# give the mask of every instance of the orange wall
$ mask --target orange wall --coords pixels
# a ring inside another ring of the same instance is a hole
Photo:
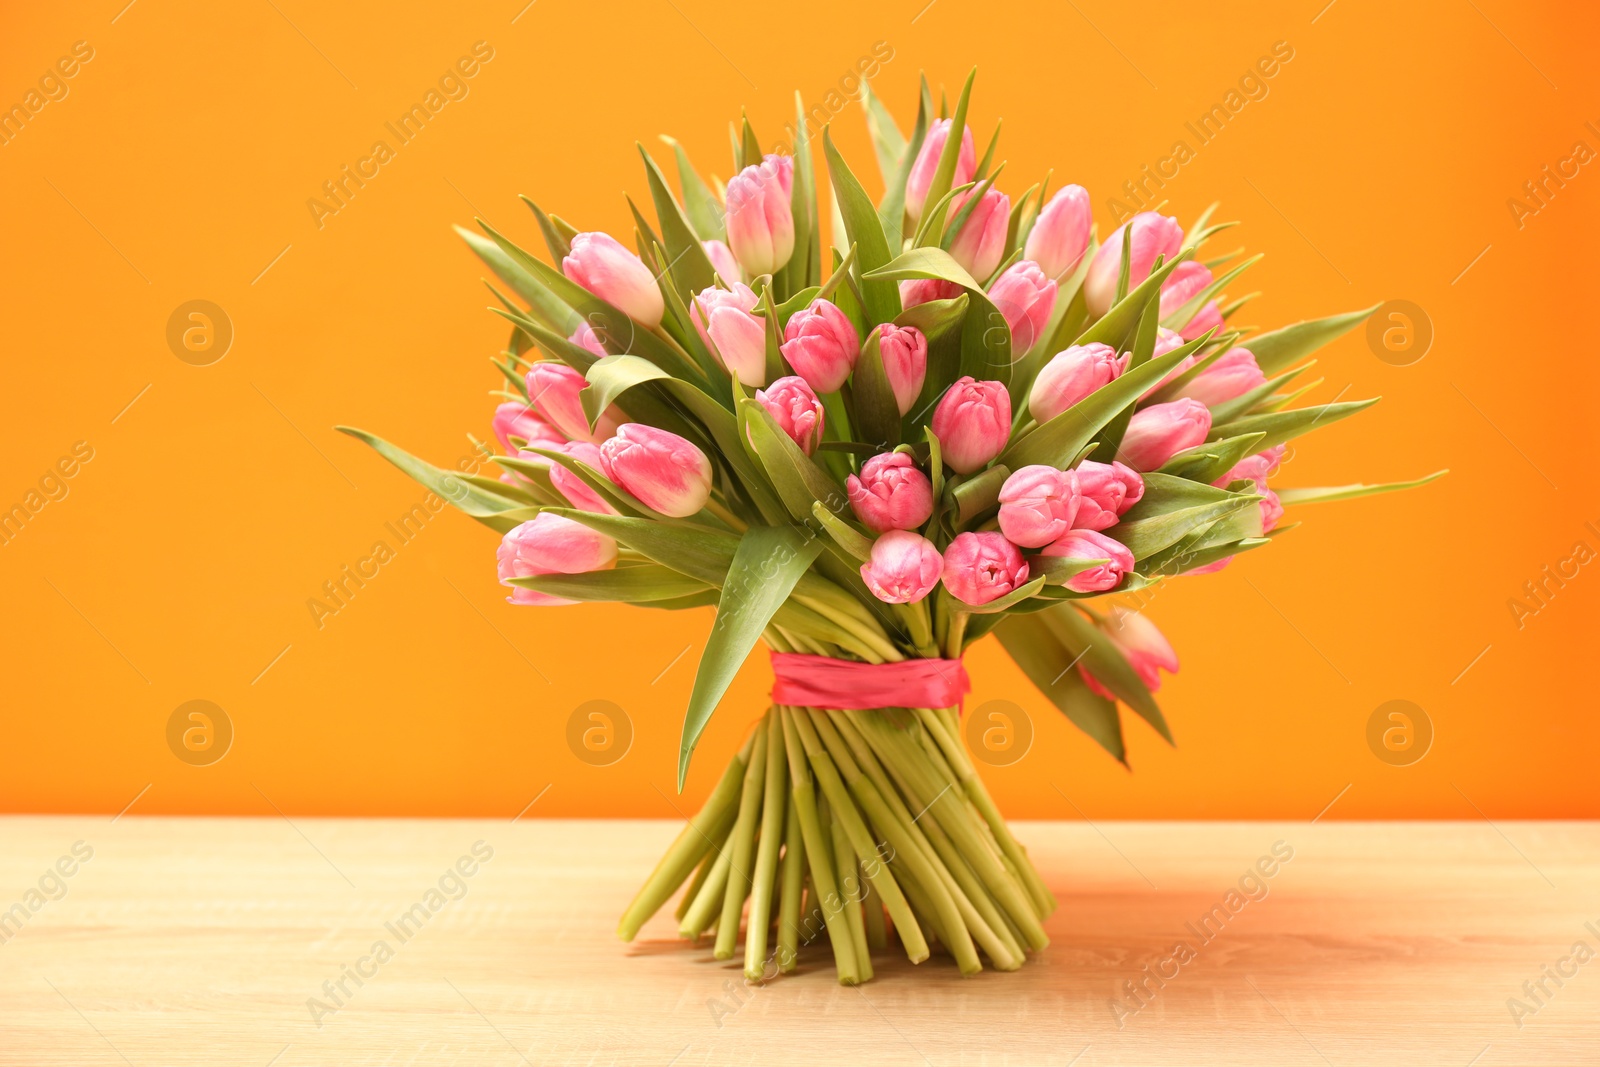
[[[1594,328],[1600,164],[1591,163],[1520,227],[1506,202],[1580,140],[1600,151],[1595,10],[1579,3],[1261,3],[1155,9],[1109,3],[807,3],[804,18],[721,0],[605,6],[553,0],[472,5],[257,3],[98,0],[86,5],[7,5],[0,41],[0,102],[19,101],[56,60],[86,40],[94,55],[0,154],[4,204],[0,505],[19,501],[79,441],[93,456],[0,554],[5,626],[0,811],[117,811],[142,791],[135,812],[514,815],[550,785],[529,815],[670,815],[702,797],[767,690],[767,666],[753,657],[706,735],[684,799],[671,793],[677,732],[710,611],[672,617],[615,607],[511,609],[494,579],[494,535],[454,512],[435,519],[320,630],[305,603],[425,494],[333,424],[363,425],[440,462],[464,454],[466,432],[486,435],[502,322],[484,310],[483,272],[448,228],[478,213],[533,248],[537,232],[518,192],[583,226],[627,233],[622,190],[644,193],[634,142],[674,133],[704,168],[727,176],[727,121],[745,107],[766,141],[778,139],[796,89],[816,103],[880,40],[894,51],[875,85],[908,124],[918,70],[950,86],[979,65],[974,127],[983,140],[1001,116],[1011,192],[1045,172],[1090,187],[1104,234],[1113,190],[1156,160],[1278,40],[1295,56],[1165,190],[1183,222],[1219,198],[1241,244],[1267,253],[1246,287],[1266,290],[1245,318],[1268,326],[1401,297],[1424,307],[1437,335],[1424,360],[1401,368],[1381,362],[1357,333],[1323,353],[1321,398],[1384,395],[1376,410],[1308,437],[1280,480],[1287,486],[1402,479],[1448,466],[1452,475],[1422,492],[1306,509],[1304,528],[1216,576],[1173,583],[1148,606],[1184,659],[1161,693],[1179,748],[1129,718],[1130,775],[1042,703],[991,640],[973,651],[974,703],[1010,699],[1031,713],[1036,740],[1025,759],[987,774],[1005,810],[1022,817],[1312,817],[1347,787],[1328,818],[1600,816],[1592,762],[1600,734],[1591,679],[1600,565],[1586,566],[1519,628],[1506,602],[1581,541],[1598,550]],[[480,40],[494,53],[453,102],[337,215],[315,222],[305,203]],[[605,768],[579,762],[565,741],[569,713],[591,699],[626,708],[636,735],[627,756]],[[1425,708],[1437,737],[1415,766],[1386,766],[1366,747],[1367,718],[1391,698]],[[193,298],[223,307],[236,333],[226,357],[208,367],[181,363],[165,341],[169,315]],[[194,698],[223,707],[236,735],[219,763],[189,766],[168,750],[168,718]],[[834,133],[863,176],[874,175],[859,109],[848,103]]]

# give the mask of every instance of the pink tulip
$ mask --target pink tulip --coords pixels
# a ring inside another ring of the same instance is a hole
[[[779,348],[790,366],[819,393],[830,393],[838,390],[850,376],[860,352],[860,337],[848,316],[836,305],[824,299],[816,299],[806,308],[795,313],[786,324],[785,341]]]
[[[1176,401],[1152,405],[1136,412],[1130,420],[1117,454],[1122,461],[1137,471],[1151,471],[1159,468],[1178,452],[1204,442],[1211,428],[1211,415],[1205,404],[1186,398]]]
[[[1153,692],[1161,688],[1160,669],[1174,674],[1179,668],[1178,659],[1170,644],[1157,628],[1141,613],[1131,611],[1116,605],[1102,630],[1135,670],[1147,689]],[[1079,670],[1091,689],[1108,699],[1115,699],[1081,664]]]
[[[899,327],[885,322],[879,328],[878,338],[880,353],[885,372],[895,396],[899,412],[903,417],[911,410],[923,387],[926,375],[928,346],[926,336],[914,326]]]
[[[917,468],[911,456],[901,452],[890,452],[873,456],[864,463],[859,476],[852,474],[847,477],[847,496],[858,519],[875,533],[916,528],[927,522],[933,511],[932,489],[930,479]]]
[[[1214,282],[1213,272],[1203,264],[1190,260],[1181,264],[1173,270],[1161,287],[1159,313],[1162,318],[1168,317]],[[1192,340],[1223,324],[1220,310],[1214,300],[1207,300],[1180,329],[1183,340]]]
[[[712,481],[712,467],[706,455],[691,442],[676,434],[640,423],[626,423],[599,450],[604,471],[610,479],[652,510],[669,517],[682,518],[697,514],[708,502]]]
[[[1011,206],[1008,196],[991,187],[977,202],[952,240],[949,249],[951,256],[981,284],[995,271],[1004,255],[1007,238]],[[978,190],[974,189],[958,198],[953,205],[952,218],[957,216]]]
[[[572,343],[590,352],[599,357],[603,357],[609,354],[597,333],[588,321],[580,323],[568,339]]]
[[[615,565],[617,554],[616,542],[571,519],[545,512],[505,533],[497,552],[497,571],[501,584],[509,584],[509,579],[551,574],[575,574],[610,569]],[[575,601],[513,586],[509,601],[514,604],[557,605],[571,604]]]
[[[1133,570],[1135,560],[1130,551],[1119,542],[1097,531],[1085,529],[1073,529],[1043,549],[1041,556],[1079,560],[1105,560],[1106,562],[1075,574],[1065,582],[1065,587],[1073,591],[1086,593],[1103,592],[1117,588],[1122,582],[1125,574]]]
[[[1074,471],[1063,471],[1047,465],[1029,465],[1018,469],[1007,478],[1000,491],[998,521],[1001,530],[1009,541],[1022,547],[1038,548],[1056,541],[1073,527],[1079,504],[1079,491]]]
[[[960,601],[975,606],[987,604],[1011,592],[1028,581],[1029,567],[1018,548],[997,531],[959,533],[947,548],[944,557],[943,582],[950,594]]]
[[[906,211],[913,221],[920,219],[931,184],[948,138],[953,119],[937,119],[932,123],[907,180],[905,201]],[[956,188],[972,181],[976,171],[976,156],[971,129],[964,127],[955,170],[950,188]]]
[[[492,431],[506,453],[511,454],[515,449],[511,442],[513,436],[529,444],[544,447],[554,447],[566,443],[566,437],[538,415],[532,405],[513,402],[506,402],[497,406],[492,422]]]
[[[1092,342],[1086,345],[1070,347],[1052,357],[1039,372],[1031,388],[1028,401],[1030,414],[1039,424],[1049,421],[1117,378],[1127,369],[1131,353],[1126,353],[1119,357],[1114,349],[1102,343]]]
[[[1261,371],[1252,352],[1242,347],[1235,347],[1227,351],[1202,372],[1179,390],[1178,396],[1193,398],[1210,407],[1235,399],[1266,382],[1265,376]]]
[[[1031,349],[1037,339],[1042,337],[1050,318],[1058,292],[1057,282],[1048,278],[1032,261],[1020,260],[1006,270],[991,286],[988,297],[1002,315],[1011,334],[1013,357],[1020,357]]]
[[[986,465],[1003,451],[1009,438],[1012,413],[1009,395],[1005,385],[997,381],[975,381],[971,376],[964,376],[955,382],[941,398],[932,416],[931,427],[940,444],[943,461],[960,474],[973,473]]]
[[[562,260],[562,270],[567,277],[648,328],[658,327],[664,313],[664,301],[655,277],[639,258],[603,231],[575,234],[570,242],[570,253]]]
[[[1079,508],[1074,523],[1077,528],[1097,531],[1112,527],[1144,494],[1144,482],[1137,472],[1120,462],[1108,464],[1084,459],[1075,470],[1080,496]]]
[[[812,455],[822,439],[824,424],[824,408],[816,394],[803,378],[795,376],[786,376],[776,380],[764,390],[756,390],[754,397],[772,416],[781,430],[791,438],[808,455]]]
[[[531,402],[543,418],[570,439],[593,442],[603,441],[612,435],[625,417],[615,406],[608,407],[591,431],[579,396],[588,385],[584,376],[566,364],[558,361],[541,361],[533,364],[526,376],[526,385]]]
[[[1120,227],[1100,246],[1086,274],[1083,289],[1088,309],[1093,316],[1103,316],[1114,302],[1120,275],[1124,231],[1131,227],[1130,290],[1148,278],[1155,260],[1160,255],[1169,263],[1181,250],[1184,234],[1176,220],[1153,212],[1142,212]]]
[[[1092,226],[1092,213],[1088,191],[1079,185],[1068,185],[1055,194],[1039,215],[1025,245],[1024,257],[1037,263],[1048,277],[1059,281],[1075,270],[1088,245]]]
[[[561,464],[552,462],[549,466],[549,474],[552,484],[574,507],[585,511],[603,514],[618,514],[617,510],[593,488]],[[598,447],[588,442],[570,442],[560,450],[598,474],[603,474],[603,465]]]
[[[936,587],[940,579],[943,561],[937,547],[929,540],[917,534],[902,530],[893,530],[883,534],[873,543],[869,561],[860,568],[861,576],[874,596],[887,603],[911,603],[923,599]]]
[[[753,313],[759,299],[749,286],[735,281],[730,289],[709,286],[695,296],[691,310],[691,320],[702,340],[715,357],[746,386],[762,386],[766,380],[766,327],[764,318]]]
[[[1267,478],[1277,471],[1287,446],[1280,444],[1270,449],[1246,457],[1238,462],[1225,474],[1212,484],[1222,489],[1233,481],[1247,479],[1256,482],[1258,489],[1265,490]]]
[[[702,241],[701,244],[716,273],[726,286],[732,286],[744,280],[743,279],[739,266],[727,244],[720,240],[711,239]]]
[[[731,251],[746,274],[752,277],[774,273],[788,262],[794,249],[794,232],[791,205],[793,162],[791,157],[768,154],[761,163],[748,166],[728,182],[726,193],[726,231]]]
[[[965,291],[960,284],[939,279],[909,279],[900,281],[898,288],[903,308],[908,309],[914,306],[936,300],[954,299]]]

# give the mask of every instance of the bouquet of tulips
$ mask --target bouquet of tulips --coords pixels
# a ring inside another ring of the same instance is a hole
[[[1153,693],[1178,658],[1149,620],[1094,601],[1178,575],[1212,572],[1280,535],[1285,507],[1403,487],[1268,488],[1289,439],[1364,409],[1372,400],[1293,407],[1307,355],[1365,319],[1361,311],[1248,336],[1222,292],[1255,260],[1199,255],[1222,226],[1142,212],[1098,243],[1085,189],[1034,184],[1014,203],[1000,188],[994,138],[980,158],[967,122],[971,77],[950,113],[924,87],[909,137],[869,90],[862,91],[884,189],[875,201],[822,130],[831,220],[826,245],[803,107],[792,155],[764,154],[748,122],[733,130],[734,177],[707,185],[674,141],[679,194],[642,150],[655,224],[632,203],[634,251],[604,232],[584,232],[528,201],[555,265],[540,260],[488,226],[462,235],[512,293],[490,286],[514,331],[496,363],[508,386],[493,419],[499,480],[436,468],[371,435],[350,429],[417,480],[501,534],[498,571],[514,605],[616,601],[669,610],[716,607],[685,717],[678,768],[680,789],[698,738],[739,667],[762,640],[773,656],[773,703],[620,921],[626,940],[687,882],[676,912],[686,939],[713,932],[719,960],[742,948],[751,981],[793,969],[801,945],[826,934],[841,983],[866,981],[891,932],[914,963],[941,945],[963,973],[1016,968],[1042,946],[1055,899],[998,812],[960,741],[964,648],[992,632],[1047,699],[1116,758],[1124,759],[1119,702],[1171,741]]]

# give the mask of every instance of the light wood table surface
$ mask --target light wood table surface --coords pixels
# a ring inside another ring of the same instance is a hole
[[[22,904],[0,933],[0,1063],[10,1065],[419,1065],[706,1064],[1107,1065],[1111,1064],[1400,1065],[1479,1067],[1600,1064],[1600,959],[1576,963],[1575,942],[1600,950],[1600,823],[1017,823],[1017,830],[1062,902],[1047,927],[1054,943],[1018,972],[961,979],[946,956],[915,967],[880,955],[877,980],[858,989],[837,986],[825,944],[806,950],[798,975],[746,988],[739,967],[676,940],[671,916],[657,917],[631,946],[615,940],[615,920],[678,827],[664,822],[182,819],[176,818],[0,817],[0,909]],[[1191,930],[1278,841],[1294,855],[1274,872],[1207,942]],[[1150,962],[1173,976],[1135,1013],[1123,989]],[[393,958],[366,961],[361,986],[345,976],[385,940]],[[1179,940],[1195,950],[1186,963],[1164,963]],[[389,928],[418,902],[427,920]],[[1523,984],[1543,980],[1547,994],[1531,1000]],[[1537,1009],[1513,1020],[1510,998]],[[446,876],[464,856],[471,876]],[[1542,967],[1571,972],[1556,984]]]

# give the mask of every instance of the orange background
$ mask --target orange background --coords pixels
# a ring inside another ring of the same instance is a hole
[[[1109,195],[1160,157],[1279,40],[1295,57],[1166,187],[1171,209],[1186,225],[1212,199],[1244,224],[1215,243],[1268,253],[1234,291],[1265,290],[1242,317],[1267,327],[1403,297],[1426,309],[1437,336],[1421,363],[1391,367],[1353,333],[1322,353],[1320,399],[1384,395],[1375,410],[1307,437],[1279,480],[1285,486],[1405,479],[1450,466],[1445,481],[1409,494],[1304,509],[1305,527],[1215,576],[1171,583],[1148,606],[1184,661],[1160,693],[1179,748],[1128,716],[1130,775],[1042,701],[991,639],[972,651],[973,702],[1010,699],[1030,712],[1036,738],[1026,759],[985,773],[1013,817],[1312,817],[1338,796],[1328,818],[1600,816],[1592,761],[1600,738],[1591,678],[1600,577],[1585,567],[1519,629],[1506,603],[1582,540],[1599,549],[1593,327],[1600,165],[1590,163],[1519,229],[1506,203],[1600,124],[1593,7],[1484,0],[1375,5],[1349,0],[1153,8],[1107,3],[820,2],[793,7],[689,0],[616,6],[557,1],[409,5],[98,0],[84,5],[7,5],[0,41],[0,102],[17,101],[79,39],[95,56],[0,154],[4,204],[0,506],[10,507],[80,440],[95,454],[0,554],[5,621],[0,810],[164,812],[514,815],[549,786],[528,816],[672,815],[699,802],[765,697],[768,668],[754,656],[708,729],[683,799],[672,795],[675,742],[710,610],[672,616],[612,606],[513,610],[494,581],[494,534],[452,511],[436,519],[319,631],[305,603],[425,493],[333,424],[355,423],[445,465],[487,432],[504,323],[487,312],[482,269],[448,227],[480,214],[530,248],[541,246],[520,192],[581,226],[628,235],[623,189],[647,203],[635,139],[668,161],[657,133],[677,135],[703,170],[728,177],[727,121],[745,107],[765,143],[779,139],[796,91],[818,103],[879,40],[894,50],[874,86],[909,127],[918,72],[953,88],[978,65],[973,128],[983,144],[999,117],[1013,196],[1046,171],[1090,188],[1104,235]],[[305,204],[481,39],[495,57],[341,212],[316,226]],[[1423,706],[1437,732],[1431,752],[1413,767],[1385,766],[1365,746],[1368,715],[1395,697]],[[228,756],[208,768],[184,765],[166,747],[167,717],[189,699],[216,701],[237,730]],[[637,735],[627,756],[607,768],[580,763],[564,741],[568,714],[594,698],[626,708]],[[231,351],[211,367],[180,363],[164,340],[172,309],[196,297],[219,303],[236,329]],[[845,105],[834,134],[870,188],[878,182],[858,105]]]

